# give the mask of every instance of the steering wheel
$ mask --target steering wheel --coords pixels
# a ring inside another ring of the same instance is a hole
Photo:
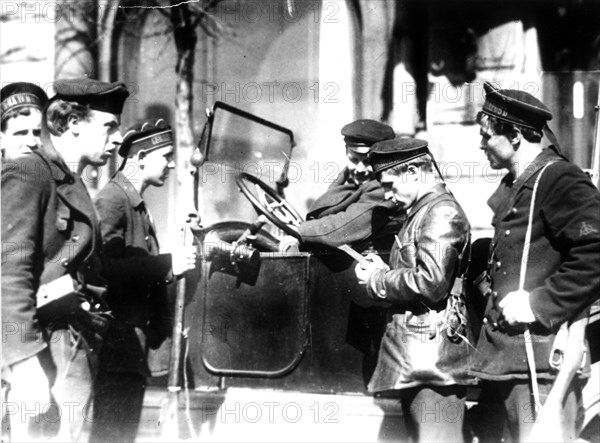
[[[240,172],[236,177],[236,182],[240,190],[258,212],[263,214],[276,226],[295,238],[301,239],[297,229],[300,223],[304,221],[298,212],[283,198],[273,189],[255,176],[245,172]]]

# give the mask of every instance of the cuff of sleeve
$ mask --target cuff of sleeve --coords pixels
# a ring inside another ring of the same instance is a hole
[[[173,273],[172,269],[171,269],[165,279],[164,283],[165,285],[168,284],[172,283],[172,282],[177,280],[183,276],[183,274],[180,276],[175,276]]]
[[[384,279],[386,272],[387,274],[388,269],[380,269],[373,272],[369,278],[367,282],[367,286],[368,294],[371,299],[378,300],[387,300],[387,292],[385,288],[385,284]]]
[[[543,289],[539,288],[530,292],[529,297],[529,301],[530,307],[537,321],[549,330],[556,331],[560,328],[560,325],[567,319],[549,315],[544,309],[545,304],[543,299],[544,293]]]
[[[172,270],[172,259],[171,254],[161,254],[156,257],[157,263],[161,270],[157,275],[161,276],[155,283],[158,285],[165,285],[169,284],[174,280],[174,276]]]

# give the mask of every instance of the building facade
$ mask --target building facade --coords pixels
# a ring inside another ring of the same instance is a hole
[[[599,3],[591,0],[539,2],[505,2],[493,0],[400,0],[295,0],[230,0],[187,5],[185,12],[198,21],[193,61],[191,139],[179,146],[178,177],[170,179],[168,200],[149,195],[161,233],[176,225],[182,198],[189,199],[188,159],[206,120],[205,110],[220,100],[291,129],[295,135],[295,176],[286,196],[302,215],[312,200],[322,193],[345,159],[340,127],[355,118],[372,118],[389,122],[398,133],[427,138],[453,191],[464,206],[479,236],[487,233],[491,214],[484,203],[501,178],[488,168],[478,148],[479,137],[473,120],[483,101],[483,81],[492,81],[503,87],[521,88],[542,98],[557,114],[552,124],[570,157],[582,167],[590,167],[600,59]],[[24,2],[1,1],[2,36],[0,70],[2,84],[24,79],[44,85],[50,93],[52,78],[87,75],[109,81],[124,80],[132,91],[123,115],[123,128],[142,118],[163,118],[175,126],[177,118],[176,93],[179,79],[176,70],[178,59],[173,8],[156,6],[156,2],[92,0],[78,2],[41,0]],[[104,184],[115,164],[103,171],[90,171],[87,175],[94,189]],[[217,4],[200,19],[201,7]]]

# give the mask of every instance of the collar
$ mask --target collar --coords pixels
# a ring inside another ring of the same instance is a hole
[[[410,208],[407,212],[409,218],[415,214],[422,208],[435,199],[441,195],[450,193],[446,187],[445,183],[439,183],[430,189],[420,200],[416,202],[414,206]]]
[[[520,188],[538,171],[547,163],[550,161],[555,161],[561,158],[557,155],[555,151],[550,147],[542,150],[535,158],[516,179],[515,184],[516,188]],[[509,179],[515,180],[514,179],[511,174],[506,174],[511,176]]]
[[[506,174],[503,178],[499,187],[489,199],[487,203],[494,213],[503,212],[510,209],[519,190],[539,171],[548,163],[552,161],[565,161],[563,157],[557,154],[552,145],[543,149],[541,153],[535,158],[519,176],[515,182],[512,173]]]
[[[92,230],[92,241],[84,260],[85,261],[97,253],[97,245],[101,245],[100,233],[98,229],[99,221],[95,207],[86,187],[81,178],[70,170],[61,157],[54,151],[55,155],[50,152],[39,149],[33,152],[41,158],[49,168],[52,179],[56,184],[56,192],[63,204],[58,206],[57,210],[58,214],[68,217],[70,210],[74,210],[84,215],[88,220]]]
[[[122,189],[126,195],[131,205],[136,208],[144,204],[144,200],[125,175],[121,171],[117,171],[117,172],[110,181],[114,183]]]
[[[45,151],[39,149],[34,151],[34,154],[40,157],[46,164],[49,167],[52,178],[58,185],[65,184],[73,184],[75,181],[75,175],[64,162],[60,156],[55,156]]]

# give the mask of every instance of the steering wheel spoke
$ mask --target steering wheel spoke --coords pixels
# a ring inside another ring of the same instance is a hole
[[[303,220],[299,213],[283,198],[273,189],[258,178],[245,172],[241,172],[236,177],[236,181],[240,190],[258,212],[263,214],[274,224],[288,234],[300,239],[297,228]],[[254,187],[254,192],[250,191]]]

